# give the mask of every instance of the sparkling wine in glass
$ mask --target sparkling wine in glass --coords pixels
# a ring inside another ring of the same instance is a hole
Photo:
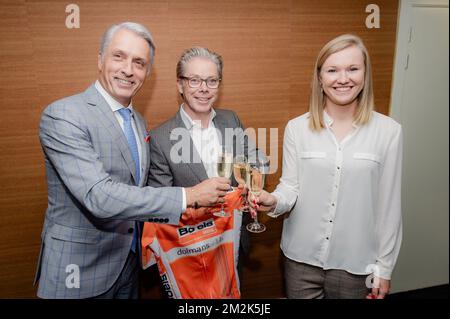
[[[217,165],[217,173],[219,177],[224,177],[229,179],[231,177],[233,166],[233,158],[232,153],[225,151],[227,150],[223,150],[219,153],[218,157],[216,165]],[[220,217],[230,217],[231,215],[224,210],[224,203],[222,203],[221,206],[221,210],[222,211],[213,213],[213,215]]]
[[[248,178],[249,180],[249,172],[250,168],[246,158],[244,155],[239,155],[235,157],[233,167],[233,171],[234,177],[237,182],[242,185],[249,185]],[[241,211],[245,212],[249,212],[248,206],[247,197],[245,197],[245,208]]]
[[[248,187],[251,193],[255,198],[259,196],[264,187],[265,175],[266,170],[265,163],[261,160],[257,159],[252,163],[250,163],[249,177],[248,182]],[[251,214],[254,220],[254,221],[248,224],[246,227],[249,232],[258,233],[264,232],[266,230],[266,226],[258,221],[257,212]]]
[[[248,164],[246,159],[244,155],[240,155],[235,157],[233,166],[233,170],[234,176],[237,182],[244,185],[247,184],[248,174]]]

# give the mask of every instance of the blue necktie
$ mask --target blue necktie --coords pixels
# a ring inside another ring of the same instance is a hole
[[[127,108],[122,108],[118,110],[124,121],[124,131],[129,147],[132,157],[135,163],[136,186],[139,184],[140,176],[140,166],[138,148],[135,135],[132,127],[131,120],[131,111]]]
[[[131,111],[127,108],[122,108],[118,110],[124,121],[124,131],[129,147],[132,157],[135,163],[135,174],[136,178],[135,182],[138,186],[140,178],[140,165],[138,149],[135,135],[132,127],[131,120]],[[138,231],[138,225],[135,221],[135,227],[132,244],[131,250],[136,253],[138,240],[137,241]]]

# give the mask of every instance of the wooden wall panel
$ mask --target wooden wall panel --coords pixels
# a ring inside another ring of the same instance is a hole
[[[267,178],[267,189],[273,191],[281,174],[281,152],[284,127],[288,120],[307,111],[311,75],[316,55],[323,44],[340,33],[356,33],[365,40],[373,60],[376,108],[383,113],[388,113],[397,17],[397,1],[377,0],[381,16],[381,29],[367,29],[365,25],[367,1],[357,0],[329,1],[285,0],[224,0],[76,1],[81,13],[81,29],[69,29],[65,28],[65,2],[55,0],[39,1],[1,1],[0,5],[0,90],[1,94],[0,157],[1,161],[0,188],[0,298],[35,297],[35,292],[32,283],[40,241],[40,234],[46,206],[46,184],[43,157],[38,138],[38,128],[40,115],[44,107],[54,100],[83,91],[95,80],[99,39],[106,28],[113,23],[124,21],[135,21],[145,24],[152,31],[157,47],[155,64],[151,76],[134,101],[137,108],[147,119],[152,129],[173,115],[178,109],[180,101],[176,89],[175,65],[182,51],[194,45],[205,46],[216,51],[224,57],[224,82],[217,106],[235,110],[248,128],[278,128],[278,171]],[[262,218],[269,228],[265,233],[253,236],[252,252],[244,269],[242,292],[244,298],[276,298],[284,296],[279,245],[283,219]],[[161,298],[155,275],[145,274],[142,291],[145,298]]]
[[[35,108],[38,102],[36,80],[34,71],[32,38],[27,15],[27,7],[25,1],[12,1],[2,5],[0,11],[0,91],[1,97],[0,154],[1,158],[0,175],[0,268],[0,297],[31,297],[33,293],[32,285],[33,271],[37,253],[40,229],[42,225],[42,215],[46,205],[46,187],[43,162],[37,135],[37,128],[41,111]]]

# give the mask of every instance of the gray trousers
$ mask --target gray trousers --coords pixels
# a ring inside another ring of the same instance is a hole
[[[129,254],[126,261],[121,273],[118,278],[114,284],[109,290],[102,294],[93,298],[94,299],[138,299],[139,295],[139,270],[140,270],[138,257],[137,253],[134,253],[130,250]]]
[[[285,278],[286,292],[287,298],[292,299],[364,299],[370,291],[366,286],[365,282],[367,275],[357,275],[351,274],[343,270],[323,270],[322,268],[294,261],[286,257],[284,258]]]

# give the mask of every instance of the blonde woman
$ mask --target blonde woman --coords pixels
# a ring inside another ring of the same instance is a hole
[[[389,291],[391,275],[399,252],[402,233],[401,200],[402,131],[400,125],[390,118],[374,111],[374,103],[371,65],[368,51],[359,37],[346,34],[331,40],[320,51],[316,61],[313,78],[309,112],[289,121],[285,130],[283,150],[283,170],[279,185],[273,193],[262,192],[258,200],[258,211],[267,212],[272,217],[285,216],[282,235],[281,248],[285,256],[285,279],[288,298],[384,298]]]

